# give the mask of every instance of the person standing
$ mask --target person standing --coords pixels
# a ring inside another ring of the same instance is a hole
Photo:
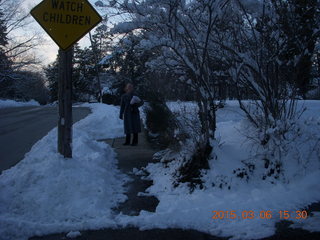
[[[144,103],[134,92],[134,88],[133,84],[129,83],[125,85],[125,94],[122,95],[121,100],[120,115],[120,119],[124,120],[124,131],[126,135],[126,139],[124,144],[122,145],[130,145],[131,135],[132,133],[133,135],[133,140],[131,144],[133,146],[139,145],[138,144],[138,135],[141,131],[141,127],[140,116],[139,107],[141,107]]]

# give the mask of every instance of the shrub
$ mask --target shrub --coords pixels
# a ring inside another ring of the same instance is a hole
[[[146,119],[146,127],[149,134],[149,139],[153,138],[160,146],[165,147],[176,145],[177,141],[175,134],[175,129],[177,129],[178,125],[174,115],[173,114],[164,102],[158,101],[151,101],[145,109]]]

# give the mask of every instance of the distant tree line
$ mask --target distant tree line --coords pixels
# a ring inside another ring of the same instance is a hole
[[[34,99],[42,104],[46,104],[48,99],[48,94],[43,75],[36,71],[31,70],[39,64],[34,55],[30,51],[36,46],[39,39],[36,35],[26,36],[20,36],[16,34],[30,24],[29,15],[23,11],[22,5],[22,1],[0,0],[0,98],[6,98],[26,101],[29,100]]]

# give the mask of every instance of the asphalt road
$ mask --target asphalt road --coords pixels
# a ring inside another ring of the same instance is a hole
[[[0,172],[10,168],[20,161],[36,142],[46,135],[50,130],[57,126],[58,118],[58,111],[57,107],[49,107],[45,106],[43,107],[28,107],[8,108],[0,109]],[[77,107],[73,109],[73,121],[76,122],[87,116],[90,112],[90,109]]]

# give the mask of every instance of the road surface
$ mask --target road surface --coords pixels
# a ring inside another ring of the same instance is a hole
[[[46,135],[50,130],[57,126],[58,112],[57,107],[51,107],[44,106],[40,107],[21,107],[0,109],[0,173],[5,170],[10,168],[20,161],[36,142]],[[73,115],[74,123],[85,117],[90,113],[90,109],[86,108],[75,107],[73,110]]]

